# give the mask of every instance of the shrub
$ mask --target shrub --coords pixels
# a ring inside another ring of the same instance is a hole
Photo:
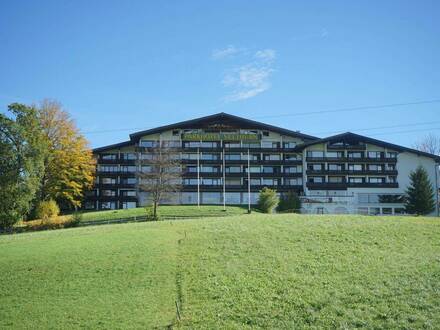
[[[64,226],[65,228],[76,227],[80,224],[83,218],[83,216],[81,212],[75,211],[72,215],[64,224]]]
[[[258,204],[258,209],[265,213],[272,213],[275,208],[277,207],[279,200],[278,196],[276,195],[276,191],[266,187],[265,187],[260,191],[259,195]]]
[[[43,201],[39,203],[36,209],[36,217],[39,219],[43,220],[47,220],[58,216],[60,211],[60,210],[57,204],[54,200],[46,200],[48,201]]]
[[[157,211],[155,216],[154,213],[153,206],[147,206],[145,207],[146,213],[147,221],[156,221],[160,219],[160,217]]]
[[[277,211],[289,213],[300,213],[301,205],[301,201],[298,195],[295,191],[289,191],[289,192],[281,197],[277,208]]]

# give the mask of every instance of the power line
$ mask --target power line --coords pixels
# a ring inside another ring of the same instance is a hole
[[[372,134],[372,136],[389,135],[396,134],[407,133],[416,132],[425,131],[428,129],[424,128],[422,129],[408,130],[392,132],[382,133],[376,133]],[[440,130],[440,127],[435,127],[437,128],[429,128],[429,130]]]
[[[306,112],[287,114],[270,115],[264,116],[258,116],[253,118],[277,118],[284,117],[301,116],[321,114],[325,113],[346,112],[363,110],[367,110],[380,109],[398,107],[403,106],[416,105],[425,104],[440,103],[440,99],[436,99],[432,100],[423,101],[415,102],[399,103],[379,105],[367,106],[356,107],[346,108],[333,109],[329,110],[323,110]]]
[[[346,108],[333,109],[329,110],[323,110],[307,112],[294,113],[290,114],[279,114],[263,116],[259,116],[253,117],[254,119],[265,118],[277,118],[298,116],[302,116],[322,114],[326,113],[347,112],[363,110],[369,110],[384,109],[389,108],[389,110],[395,110],[391,108],[397,107],[413,105],[440,103],[440,99],[435,99],[431,100],[427,100],[415,102],[398,103],[390,104],[377,105]],[[118,132],[125,131],[150,129],[154,127],[132,127],[130,128],[119,128],[102,130],[88,131],[82,132],[85,134],[97,134]],[[379,127],[377,128],[363,128],[358,130],[365,130],[385,128],[395,128],[393,127]],[[332,131],[334,132],[316,133],[314,134],[331,134],[336,133],[341,131]],[[400,127],[416,125],[414,124],[408,124],[400,126]],[[398,128],[398,125],[394,126]]]
[[[319,135],[324,134],[322,135],[341,133],[341,132],[352,131],[354,132],[375,130],[382,129],[396,128],[405,127],[409,127],[423,125],[427,125],[436,124],[440,123],[440,121],[432,121],[428,122],[424,122],[407,124],[397,125],[388,126],[384,126],[365,128],[357,128],[359,129],[354,128],[347,130],[328,131],[324,132],[310,133],[314,135]]]

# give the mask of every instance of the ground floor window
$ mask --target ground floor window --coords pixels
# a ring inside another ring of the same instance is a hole
[[[387,215],[391,215],[393,214],[392,209],[393,208],[382,208],[382,214]]]
[[[369,210],[369,214],[372,215],[379,215],[380,213],[380,208],[376,207],[371,207]]]
[[[137,204],[136,206],[136,202],[122,202],[122,207],[123,209],[136,208]]]
[[[99,208],[104,209],[116,209],[116,202],[101,202],[101,207]]]

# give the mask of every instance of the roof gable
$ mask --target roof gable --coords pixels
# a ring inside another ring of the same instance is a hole
[[[435,155],[410,148],[390,143],[350,132],[344,133],[316,140],[305,143],[299,146],[302,149],[315,144],[331,142],[352,141],[358,141],[367,143],[391,149],[402,152],[408,152],[427,157],[431,158],[440,163],[440,156]]]
[[[251,128],[255,129],[258,128],[279,133],[279,134],[301,138],[307,141],[311,141],[319,138],[313,136],[267,124],[233,115],[222,112],[216,114],[180,122],[151,129],[137,132],[130,134],[130,140],[137,140],[142,136],[157,133],[176,128],[222,128],[226,129],[231,128]]]

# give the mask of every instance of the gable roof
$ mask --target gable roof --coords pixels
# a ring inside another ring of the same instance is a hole
[[[335,142],[340,141],[346,139],[353,139],[382,147],[391,149],[402,152],[408,152],[427,157],[434,159],[436,162],[440,162],[440,156],[434,155],[429,153],[406,147],[390,143],[350,132],[339,134],[324,138],[312,141],[299,145],[298,148],[303,149],[309,146],[321,143],[331,142]]]
[[[200,125],[212,122],[233,122],[239,124],[243,128],[258,128],[276,132],[280,134],[301,138],[305,140],[316,140],[320,138],[313,136],[271,125],[225,113],[219,113],[190,120],[183,121],[168,125],[162,126],[155,128],[141,131],[130,134],[130,140],[138,140],[142,136],[161,132],[175,128],[194,128],[194,125]]]
[[[93,153],[100,152],[113,149],[116,148],[127,146],[134,144],[133,141],[129,140],[130,141],[126,141],[118,143],[105,146],[92,149]]]

